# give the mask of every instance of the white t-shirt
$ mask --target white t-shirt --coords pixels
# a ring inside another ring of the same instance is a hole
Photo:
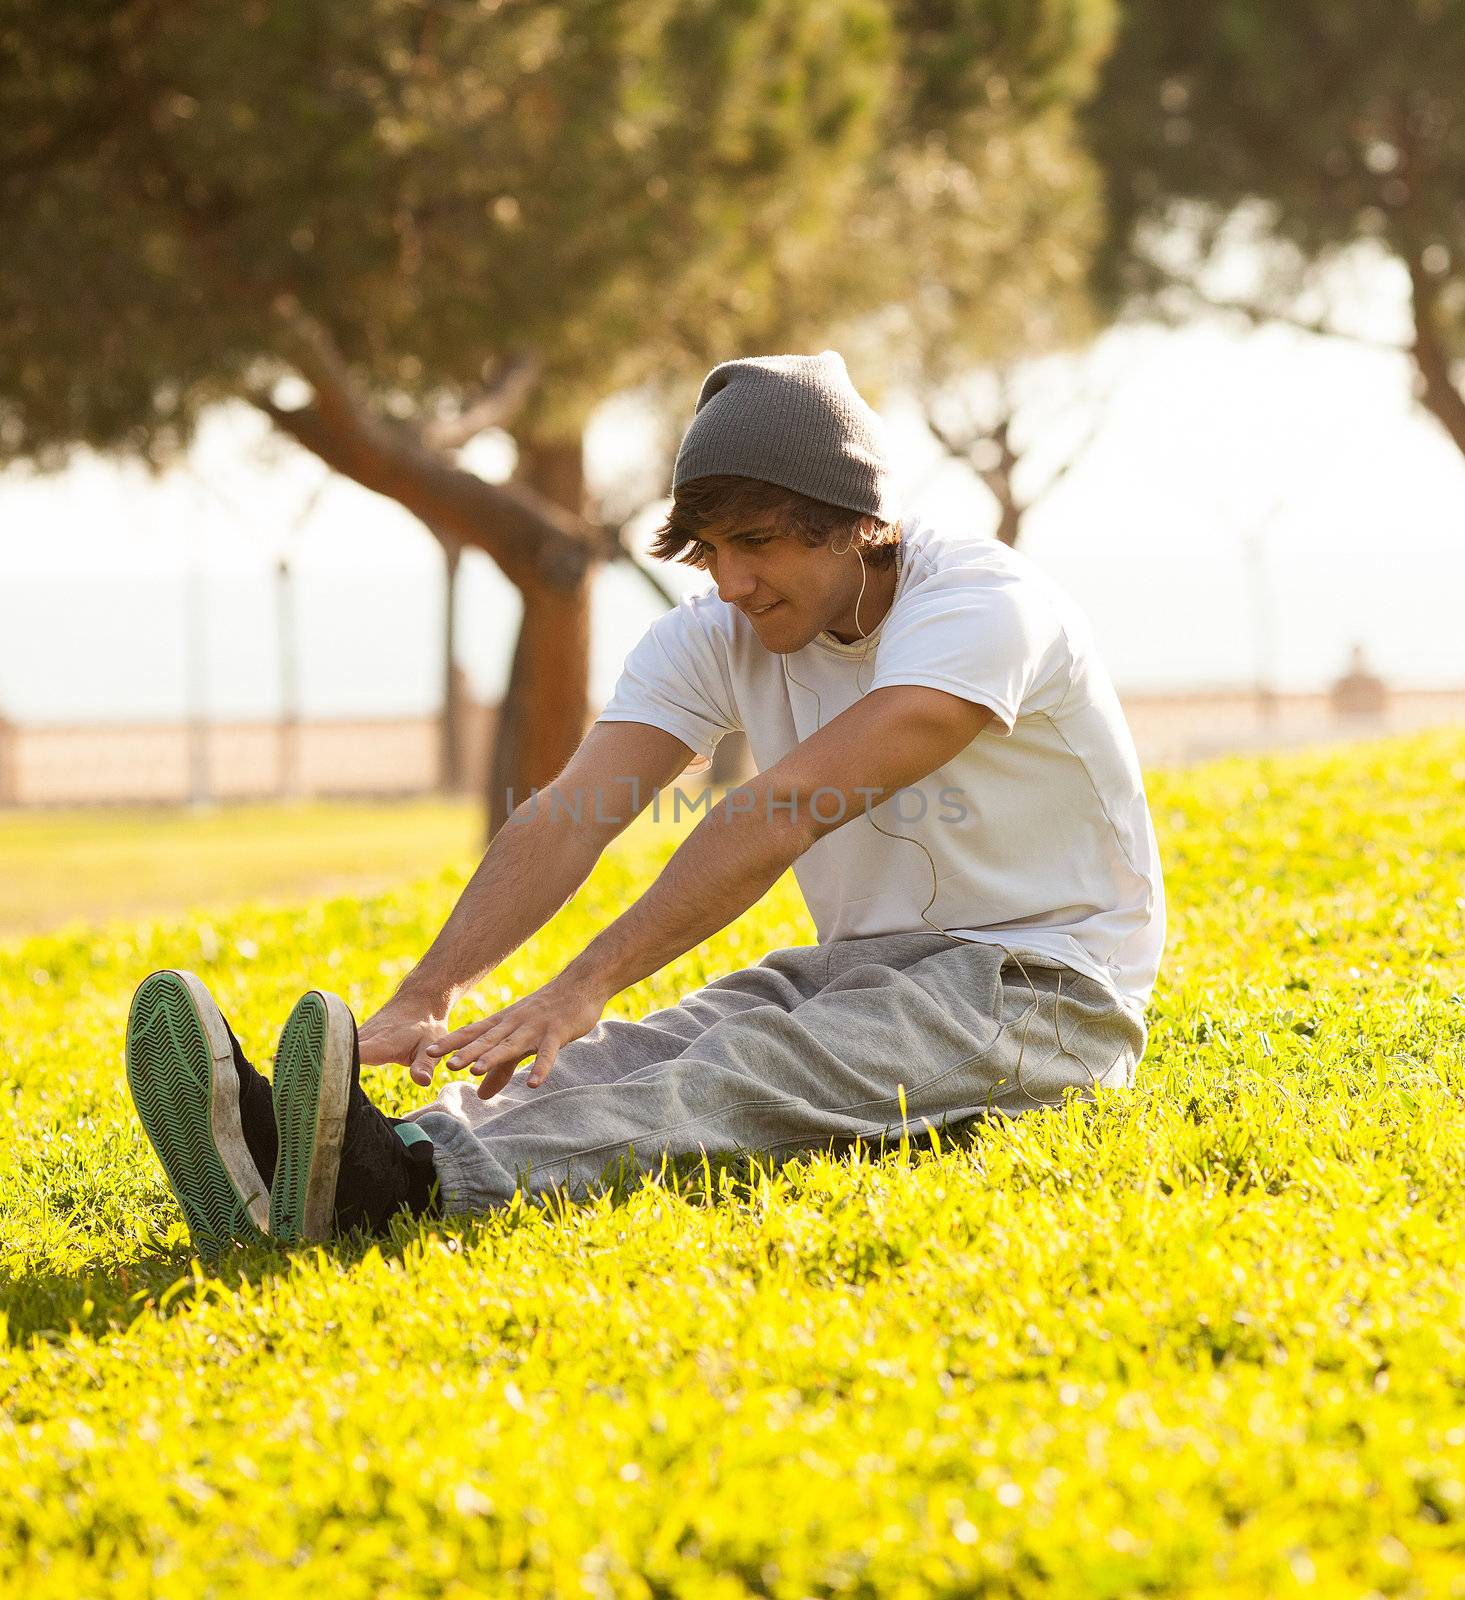
[[[847,821],[818,840],[793,865],[820,941],[929,928],[1054,959],[1104,983],[1133,1014],[1143,1013],[1155,981],[1165,937],[1165,894],[1156,844],[1133,739],[1085,618],[1074,602],[1023,554],[956,524],[906,516],[896,592],[890,609],[867,640],[844,645],[826,633],[786,657],[765,649],[745,615],[710,590],[690,596],[655,621],[633,649],[600,720],[646,722],[670,732],[705,757],[728,730],[744,729],[758,770],[765,770],[871,689],[901,684],[930,686],[990,707],[996,716],[964,750],[926,778],[873,807],[852,803]]]

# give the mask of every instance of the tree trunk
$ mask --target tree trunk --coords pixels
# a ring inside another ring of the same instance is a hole
[[[1465,398],[1453,381],[1449,346],[1440,329],[1437,287],[1424,267],[1421,252],[1409,253],[1406,264],[1410,272],[1415,330],[1413,352],[1418,378],[1417,391],[1425,406],[1434,414],[1458,449],[1465,453]]]
[[[573,588],[532,579],[520,583],[523,612],[508,683],[501,704],[487,775],[487,826],[489,839],[500,829],[513,807],[556,778],[584,735],[588,712],[590,653],[590,593],[597,567],[592,564]],[[582,515],[584,494],[583,443],[578,439],[520,441],[518,478],[544,498],[577,516]]]
[[[995,533],[996,540],[1011,548],[1015,548],[1021,531],[1022,509],[1009,497],[999,499],[999,521]]]
[[[302,795],[299,651],[294,599],[294,573],[288,559],[282,556],[276,566],[277,638],[279,656],[280,700],[278,731],[278,794],[280,798],[295,799]]]
[[[444,539],[442,545],[445,562],[445,590],[443,632],[443,683],[441,705],[439,785],[444,794],[458,790],[462,776],[461,742],[462,734],[462,700],[456,655],[456,609],[457,587],[462,551],[457,543]]]
[[[478,477],[444,453],[450,446],[432,433],[376,413],[358,389],[327,329],[299,309],[283,311],[291,359],[315,392],[310,404],[286,409],[261,393],[252,400],[279,428],[333,468],[415,514],[445,546],[482,548],[522,594],[524,614],[487,773],[487,824],[490,838],[515,804],[556,777],[584,734],[588,696],[590,587],[601,562],[618,547],[584,518],[583,448],[581,438],[528,439],[520,443],[520,470],[515,481],[499,485]]]

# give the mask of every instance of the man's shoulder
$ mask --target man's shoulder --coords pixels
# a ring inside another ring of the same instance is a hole
[[[737,610],[720,599],[714,590],[710,588],[683,594],[648,624],[646,633],[683,634],[689,637],[704,637],[730,633]]]
[[[1063,594],[1046,572],[1024,553],[971,528],[964,520],[954,518],[936,519],[919,518],[904,539],[903,570],[896,602],[921,596],[948,596],[954,606],[983,595],[1003,591],[1018,599],[1036,604],[1058,602]]]
[[[715,590],[708,588],[683,595],[672,605],[652,619],[643,632],[638,648],[658,648],[692,654],[695,658],[719,661],[726,664],[743,658],[752,626],[737,608],[720,599]]]

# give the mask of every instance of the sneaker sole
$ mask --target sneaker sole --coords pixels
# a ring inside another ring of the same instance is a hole
[[[314,989],[301,997],[286,1021],[276,1054],[273,1081],[274,1106],[279,1145],[276,1172],[269,1200],[269,1229],[272,1236],[283,1241],[325,1242],[332,1238],[335,1194],[352,1077],[352,1021],[349,1009],[337,995]]]
[[[240,1115],[238,1074],[224,1017],[201,981],[191,972],[173,969],[151,974],[136,990],[129,1013],[125,1052],[127,1082],[140,1118],[186,1220],[194,1246],[200,1253],[217,1254],[232,1240],[263,1242],[268,1216],[268,1192],[245,1139]]]

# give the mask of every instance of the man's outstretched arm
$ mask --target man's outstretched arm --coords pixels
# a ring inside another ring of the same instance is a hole
[[[449,1033],[428,1050],[484,1077],[478,1093],[488,1099],[511,1077],[518,1063],[534,1055],[530,1086],[545,1080],[559,1047],[593,1028],[609,999],[719,931],[759,900],[793,862],[820,837],[944,764],[970,743],[993,716],[989,709],[943,691],[919,686],[891,686],[872,691],[764,772],[722,799],[683,842],[651,887],[599,935],[552,982],[492,1016]]]
[[[361,1026],[361,1057],[367,1063],[399,1062],[410,1067],[417,1082],[429,1082],[433,1065],[424,1047],[446,1033],[446,1018],[456,1001],[525,942],[570,900],[589,874],[607,844],[686,766],[695,753],[682,741],[664,730],[640,723],[595,723],[549,792],[523,802],[499,830],[440,932],[387,1004]]]

